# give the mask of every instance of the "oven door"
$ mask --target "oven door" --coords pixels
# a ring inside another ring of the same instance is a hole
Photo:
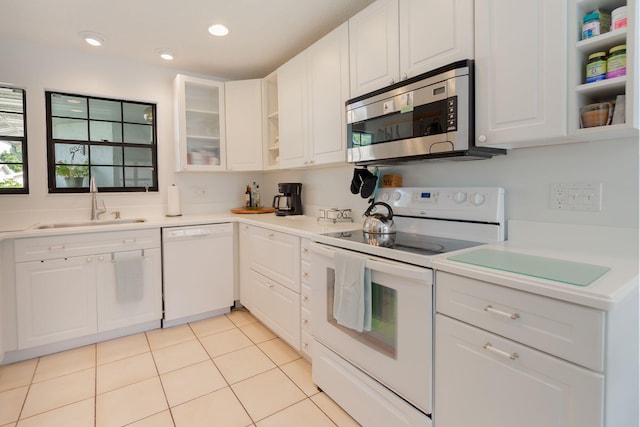
[[[312,245],[311,264],[312,327],[316,339],[345,359],[427,414],[432,414],[432,404],[432,270],[374,257],[364,255],[371,279],[371,331],[361,332],[339,325],[333,317],[333,304],[335,277],[334,255],[343,250],[315,243]]]

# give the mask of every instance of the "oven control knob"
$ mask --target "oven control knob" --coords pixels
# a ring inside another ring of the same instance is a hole
[[[485,196],[482,194],[478,193],[474,193],[471,197],[471,199],[470,200],[473,205],[478,206],[484,203],[485,201]]]
[[[394,191],[391,196],[393,201],[399,201],[401,198],[401,193],[397,191]]]
[[[381,196],[381,200],[385,202],[388,202],[390,198],[389,194],[385,192]]]
[[[460,204],[466,201],[467,197],[467,195],[465,192],[459,191],[455,193],[454,192],[453,199],[454,201]]]

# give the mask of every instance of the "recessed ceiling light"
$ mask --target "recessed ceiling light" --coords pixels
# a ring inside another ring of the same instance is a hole
[[[101,35],[97,33],[93,32],[84,32],[80,33],[81,37],[89,44],[93,46],[100,46],[102,45],[104,41],[104,37]]]
[[[157,51],[161,58],[165,60],[170,61],[174,59],[175,55],[173,51],[164,49],[162,49]]]
[[[225,36],[229,33],[229,29],[225,26],[220,24],[217,24],[210,26],[208,30],[212,35],[221,37]]]

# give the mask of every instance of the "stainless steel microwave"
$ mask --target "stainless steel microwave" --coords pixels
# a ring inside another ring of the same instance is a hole
[[[506,154],[505,150],[475,146],[474,73],[472,60],[462,60],[368,94],[347,101],[347,162],[361,165],[402,163],[406,161],[447,158],[464,160],[489,158],[497,154]]]

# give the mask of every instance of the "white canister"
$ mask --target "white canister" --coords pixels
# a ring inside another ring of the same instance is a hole
[[[621,28],[627,27],[627,6],[623,6],[613,10],[611,15],[612,17],[612,28],[613,30]]]

